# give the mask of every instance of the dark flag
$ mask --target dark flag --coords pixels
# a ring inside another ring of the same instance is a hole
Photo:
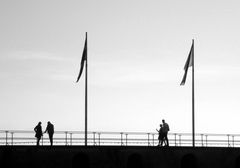
[[[81,63],[80,68],[79,74],[76,82],[78,82],[81,76],[84,66],[84,62],[86,61],[87,57],[87,32],[86,35],[84,49],[82,55]]]
[[[194,43],[193,42],[188,56],[188,57],[184,67],[185,72],[182,80],[180,85],[184,85],[186,81],[187,76],[188,68],[193,65],[192,59],[194,55],[193,51],[194,47]]]

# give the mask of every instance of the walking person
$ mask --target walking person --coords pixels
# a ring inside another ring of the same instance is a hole
[[[160,129],[158,130],[156,129],[159,134],[158,138],[159,142],[157,146],[162,146],[163,140],[164,140],[163,137],[163,127],[161,123],[160,125]]]
[[[44,133],[46,133],[47,132],[49,136],[50,144],[52,147],[53,143],[53,139],[54,129],[54,125],[49,121],[48,121],[46,129]]]
[[[37,144],[35,145],[39,146],[39,143],[42,136],[43,135],[42,130],[41,122],[40,121],[34,129],[35,133],[35,137],[37,138]]]
[[[165,142],[166,140],[166,145],[164,146],[169,146],[169,143],[167,135],[168,135],[168,131],[170,131],[169,126],[165,121],[164,119],[162,120],[163,126],[163,138]]]

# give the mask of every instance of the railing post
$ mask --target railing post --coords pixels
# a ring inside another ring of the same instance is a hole
[[[148,137],[148,146],[150,146],[150,136],[149,138],[150,133],[147,133]]]
[[[67,147],[67,136],[68,132],[65,132],[65,144]]]
[[[153,147],[154,145],[154,134],[152,134],[153,140],[152,138],[153,142]]]
[[[95,140],[95,136],[96,132],[93,132],[93,143],[94,147],[96,144]]]
[[[206,144],[206,148],[208,145],[208,140],[207,139],[208,135],[205,135],[206,139],[205,138]]]
[[[228,140],[228,147],[230,147],[229,136],[229,134],[227,134]]]
[[[11,132],[11,143],[13,146],[13,134],[15,133]]]
[[[5,131],[6,136],[5,141],[6,139],[6,145],[8,145],[8,131]]]
[[[174,135],[175,146],[177,146],[176,138],[177,134],[175,132]]]
[[[98,137],[99,145],[100,147],[100,134],[102,133],[98,133]]]
[[[201,134],[201,138],[202,148],[204,146],[203,141],[203,134]]]
[[[234,135],[232,135],[232,140],[233,146],[234,148]]]
[[[70,133],[70,144],[72,147],[72,133]]]
[[[121,146],[123,146],[123,136],[122,138],[123,134],[124,133],[120,132],[121,137],[120,141],[121,139]]]
[[[179,134],[179,146],[181,146],[181,134]]]
[[[126,147],[127,145],[127,138],[128,134],[126,132],[125,136],[126,134]]]

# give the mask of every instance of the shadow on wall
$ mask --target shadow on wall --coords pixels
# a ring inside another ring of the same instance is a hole
[[[196,157],[192,154],[187,154],[184,156],[183,157],[181,161],[181,168],[197,168],[197,161]]]
[[[127,168],[144,168],[143,163],[144,165],[142,158],[143,157],[139,154],[133,154],[129,156],[127,162]]]
[[[90,168],[89,161],[89,157],[84,153],[79,153],[75,155],[72,160],[72,168]]]

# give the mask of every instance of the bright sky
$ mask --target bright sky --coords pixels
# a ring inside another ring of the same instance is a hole
[[[155,132],[163,117],[170,126],[171,132],[191,132],[191,67],[185,86],[179,86],[184,72],[183,68],[191,46],[192,39],[195,39],[195,71],[196,133],[240,133],[240,125],[239,121],[240,113],[240,23],[239,19],[240,13],[240,2],[236,0],[167,0],[83,0],[79,1],[47,0],[36,1],[30,0],[0,0],[0,114],[0,129],[21,129],[32,130],[39,120],[43,122],[44,128],[49,120],[55,125],[56,130],[84,130],[84,73],[79,83],[75,83],[78,73],[85,37],[85,32],[88,32],[89,94],[89,119],[88,123],[89,131],[128,131]]]

